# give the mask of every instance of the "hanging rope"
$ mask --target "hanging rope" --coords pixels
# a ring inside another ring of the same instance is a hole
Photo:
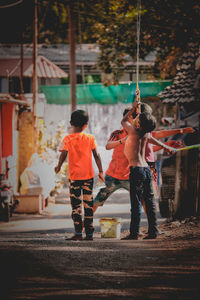
[[[136,112],[137,116],[141,113],[140,102],[140,98],[139,81],[139,59],[140,41],[140,32],[141,14],[141,0],[138,0],[137,3],[137,37],[137,50],[136,67],[136,102],[138,102],[138,107],[137,105]],[[140,127],[139,123],[139,119],[137,119],[136,127],[138,128]]]
[[[78,0],[78,26],[79,34],[79,38],[80,52],[82,56],[82,33],[81,29],[80,14],[80,4]],[[83,66],[84,62],[82,60],[81,65],[81,71],[82,81],[84,85],[85,88],[85,79],[84,64]]]
[[[140,13],[141,9],[141,0],[138,0],[137,7],[137,50],[136,67],[136,90],[139,90],[139,58],[140,42],[140,31],[141,15]]]

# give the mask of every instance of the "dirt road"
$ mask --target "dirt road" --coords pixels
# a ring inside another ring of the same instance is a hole
[[[57,204],[57,209],[53,215],[47,209],[43,216],[14,216],[12,221],[7,224],[0,223],[1,293],[1,300],[34,299],[78,299],[82,300],[117,299],[145,299],[157,299],[161,300],[170,299],[178,299],[182,300],[199,299],[200,290],[200,221],[196,218],[188,219],[178,222],[166,223],[164,219],[160,222],[159,227],[160,234],[156,240],[144,240],[142,235],[138,241],[122,241],[118,239],[103,239],[97,226],[94,240],[77,242],[64,240],[74,230],[70,229],[66,233],[66,227],[56,227],[56,223],[62,224],[63,213],[62,204]],[[125,226],[120,235],[124,236],[127,232]],[[141,232],[147,231],[144,223]],[[40,231],[37,223],[41,223]],[[99,216],[103,212],[99,211]]]

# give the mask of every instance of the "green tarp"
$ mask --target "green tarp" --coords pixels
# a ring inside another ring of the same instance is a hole
[[[94,84],[76,84],[76,92],[77,104],[90,104],[94,103],[105,104],[115,104],[119,102],[126,103],[131,103],[135,97],[136,83],[135,82],[128,84],[129,83],[120,84],[116,86],[112,85],[108,87],[104,86],[100,83]],[[55,86],[40,86],[41,91],[45,94],[46,99],[48,104],[56,104],[61,105],[70,104],[70,85],[59,85]],[[172,84],[172,81],[144,81],[139,83],[139,87],[141,95],[141,98],[154,97],[167,86]]]

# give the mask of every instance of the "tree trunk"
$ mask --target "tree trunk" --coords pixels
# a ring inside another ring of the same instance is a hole
[[[38,94],[38,85],[37,66],[37,46],[38,32],[37,28],[38,24],[37,9],[37,0],[35,0],[34,15],[34,29],[33,48],[33,92],[33,118],[34,134],[35,138],[34,145],[34,151],[37,152],[37,123],[36,110]]]
[[[75,52],[75,39],[76,33],[75,16],[73,10],[73,3],[71,0],[69,3],[69,10],[68,8],[69,14],[69,35],[70,53],[70,81],[71,99],[71,112],[73,112],[76,108],[76,71]]]

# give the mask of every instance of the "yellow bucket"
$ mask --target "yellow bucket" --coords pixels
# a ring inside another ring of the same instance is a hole
[[[120,239],[121,223],[120,225],[121,219],[122,218],[102,218],[100,219],[101,237],[104,238],[116,238]]]

